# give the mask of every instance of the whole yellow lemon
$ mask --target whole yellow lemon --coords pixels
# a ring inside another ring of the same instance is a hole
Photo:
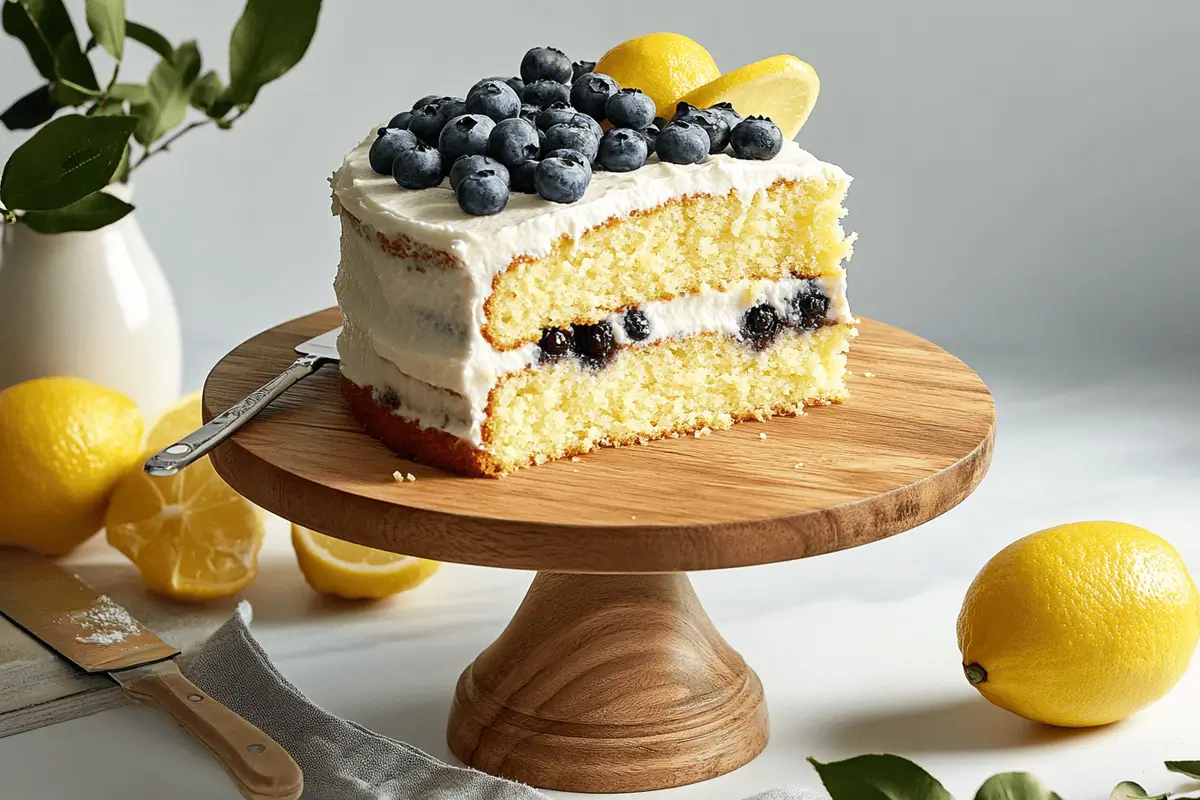
[[[603,55],[593,71],[611,76],[622,88],[638,88],[655,101],[658,115],[668,119],[674,115],[676,104],[685,94],[718,78],[721,73],[713,58],[703,46],[688,37],[674,33],[655,33],[638,37],[619,44]]]
[[[62,555],[79,545],[102,527],[106,505],[118,480],[139,462],[144,421],[136,404],[123,394],[77,378],[55,377],[30,380],[0,392],[0,545],[16,545],[48,555]]]
[[[1200,596],[1179,554],[1165,540],[1139,527],[1119,522],[1078,522],[1040,531],[1011,544],[989,561],[971,584],[958,620],[958,640],[966,676],[988,701],[1031,720],[1066,727],[1098,726],[1121,720],[1166,695],[1185,673],[1200,636]]]

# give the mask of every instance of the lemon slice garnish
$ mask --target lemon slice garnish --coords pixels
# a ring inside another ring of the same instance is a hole
[[[778,125],[785,140],[793,139],[805,123],[817,100],[820,84],[816,71],[808,64],[791,55],[779,55],[741,67],[689,92],[681,100],[699,108],[707,108],[722,102],[729,102],[742,117],[757,115],[768,117]],[[675,112],[672,108],[665,116],[669,118]]]
[[[356,544],[325,535],[294,524],[292,528],[292,541],[300,567],[308,583],[317,591],[349,599],[380,599],[413,588],[427,580],[440,566],[440,562],[397,554]]]

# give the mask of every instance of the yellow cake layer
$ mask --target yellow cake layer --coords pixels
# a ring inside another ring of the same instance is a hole
[[[608,366],[592,372],[571,359],[506,376],[492,391],[484,433],[485,448],[502,472],[560,457],[586,452],[600,445],[636,442],[704,428],[727,428],[740,419],[799,413],[806,405],[841,401],[845,396],[846,351],[855,332],[851,325],[834,325],[807,334],[786,329],[767,350],[756,352],[732,337],[713,333],[661,341],[652,345],[622,349]]]
[[[576,240],[562,239],[545,258],[516,260],[493,281],[493,291],[486,304],[485,337],[502,351],[538,339],[543,328],[595,322],[614,312],[648,302],[694,293],[705,285],[719,291],[742,279],[778,279],[790,276],[818,277],[842,275],[842,260],[850,255],[852,242],[840,225],[848,182],[829,175],[798,181],[780,181],[745,200],[735,191],[723,196],[692,196],[589,230]]]

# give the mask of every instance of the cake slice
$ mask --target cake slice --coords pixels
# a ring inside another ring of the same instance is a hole
[[[845,398],[846,351],[856,332],[846,296],[845,261],[853,243],[840,226],[849,176],[789,142],[769,161],[715,154],[698,164],[673,164],[655,158],[633,173],[595,171],[582,199],[568,205],[514,192],[503,211],[483,217],[464,213],[448,185],[411,192],[370,167],[371,136],[349,154],[333,178],[334,212],[341,220],[341,258],[335,286],[345,326],[339,343],[345,396],[356,419],[401,455],[468,475],[500,476],[522,467],[605,447],[730,426],[739,420],[798,414],[808,405],[835,403]]]

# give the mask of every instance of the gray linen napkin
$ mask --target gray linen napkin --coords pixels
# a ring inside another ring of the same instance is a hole
[[[242,602],[236,614],[217,630],[184,671],[197,686],[268,734],[291,754],[305,774],[304,800],[549,800],[535,789],[469,769],[448,765],[409,745],[375,733],[352,722],[342,720],[315,705],[280,674],[248,628],[252,612],[248,603]],[[807,790],[772,790],[747,800],[829,800],[824,794]]]

